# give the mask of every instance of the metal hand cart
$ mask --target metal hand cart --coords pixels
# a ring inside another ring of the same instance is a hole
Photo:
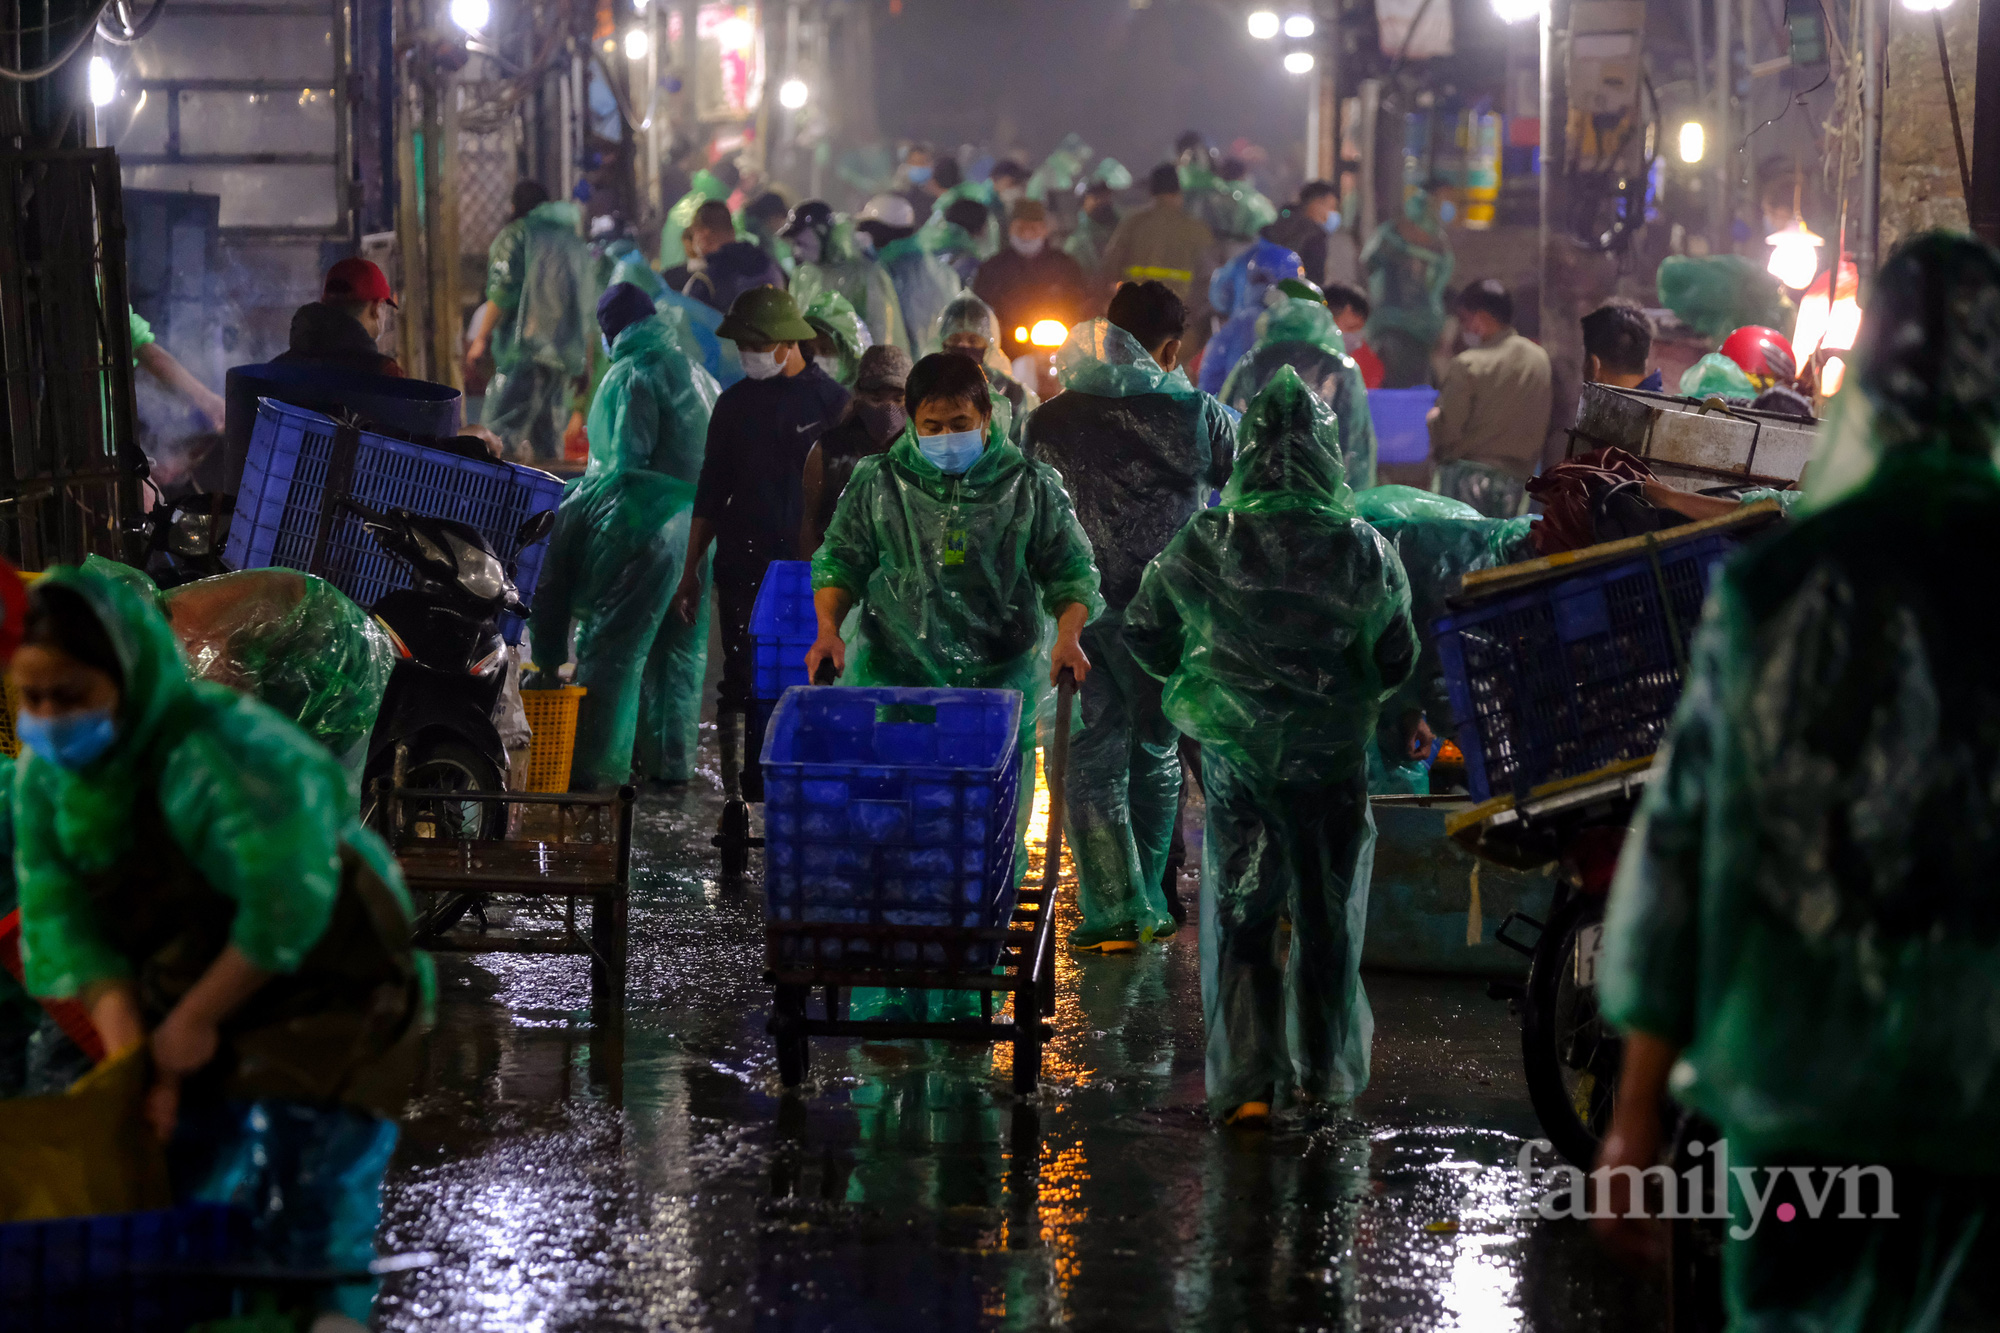
[[[1021,886],[1009,921],[987,928],[767,920],[767,979],[775,988],[769,1031],[775,1039],[782,1085],[796,1088],[808,1073],[810,1037],[856,1037],[873,1040],[934,1039],[1013,1045],[1013,1091],[1026,1097],[1038,1090],[1044,1045],[1054,1034],[1046,1020],[1054,1008],[1053,916],[1060,875],[1070,725],[1076,684],[1066,670],[1058,687],[1056,719],[1045,762],[1050,802],[1044,869],[1038,886]],[[951,1021],[848,1018],[843,992],[855,987],[893,987],[977,992],[982,1000],[980,1018]],[[988,967],[897,964],[896,955],[947,957],[979,944],[997,945],[997,962]],[[835,940],[846,957],[832,964],[810,960],[809,953]],[[1010,1022],[997,1013],[996,996],[1012,999]],[[821,1016],[809,1012],[815,992],[821,999]]]
[[[378,786],[377,827],[401,863],[407,886],[421,907],[417,945],[434,951],[588,956],[591,961],[591,1002],[594,1019],[603,1024],[622,1015],[626,984],[630,851],[635,789],[626,785],[612,795],[456,792],[442,799],[437,791],[391,787],[386,780]],[[556,917],[524,914],[500,930],[485,927],[485,905],[497,897],[559,907]],[[457,807],[476,804],[498,808],[498,818],[462,818]],[[498,839],[451,836],[456,829],[499,827],[506,829]],[[460,925],[469,912],[482,922],[477,930]],[[588,923],[578,923],[579,899],[588,906]]]

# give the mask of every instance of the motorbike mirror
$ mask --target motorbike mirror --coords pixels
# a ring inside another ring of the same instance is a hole
[[[520,524],[516,533],[517,549],[531,545],[549,535],[555,524],[556,510],[545,510],[530,516]]]

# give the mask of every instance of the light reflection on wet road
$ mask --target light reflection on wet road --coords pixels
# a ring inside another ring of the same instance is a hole
[[[644,795],[634,853],[630,1006],[622,1061],[593,1046],[584,960],[497,955],[441,960],[441,1010],[386,1202],[385,1247],[437,1251],[440,1265],[387,1281],[377,1325],[398,1330],[1346,1329],[1649,1333],[1662,1327],[1663,1292],[1610,1266],[1575,1223],[1519,1220],[1518,1146],[1537,1131],[1519,1073],[1518,1026],[1476,980],[1369,976],[1377,1020],[1373,1085],[1350,1116],[1247,1134],[1214,1129],[1203,1111],[1198,957],[1193,932],[1136,956],[1060,960],[1058,1009],[1039,1099],[1019,1104],[1007,1090],[1008,1050],[816,1040],[805,1098],[781,1098],[765,1018],[759,890],[717,883],[710,838],[718,805],[712,768],[688,790]]]

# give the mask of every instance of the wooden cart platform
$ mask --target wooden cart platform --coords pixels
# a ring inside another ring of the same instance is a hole
[[[440,792],[392,787],[383,784],[376,806],[378,829],[397,856],[410,891],[419,901],[419,921],[442,921],[441,929],[419,928],[418,944],[427,949],[452,952],[586,955],[591,959],[591,1007],[600,1024],[623,1014],[627,969],[630,851],[635,788],[628,786],[606,795],[452,792],[449,805],[500,807],[500,818],[439,820]],[[492,930],[462,926],[464,912],[429,910],[454,897],[477,906],[497,897],[558,905],[560,920],[526,920],[524,929]],[[502,838],[448,836],[452,827],[504,827]],[[578,923],[579,900],[588,908],[588,922]]]

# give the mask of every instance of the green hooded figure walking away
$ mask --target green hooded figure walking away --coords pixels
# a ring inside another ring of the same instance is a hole
[[[1366,756],[1381,703],[1409,676],[1418,654],[1405,573],[1392,547],[1357,515],[1340,459],[1334,414],[1288,366],[1252,402],[1240,429],[1237,461],[1219,506],[1196,515],[1150,566],[1124,617],[1125,640],[1141,667],[1165,683],[1164,708],[1173,725],[1201,746],[1205,808],[1200,928],[1202,988],[1207,1039],[1206,1086],[1212,1110],[1232,1121],[1263,1119],[1293,1097],[1309,1105],[1345,1105],[1366,1087],[1373,1020],[1359,974],[1376,833],[1368,801]]]
[[[544,683],[570,658],[573,625],[577,665],[574,681],[589,692],[580,700],[571,785],[577,791],[612,790],[637,776],[660,782],[685,782],[693,773],[709,634],[708,556],[703,557],[692,624],[668,613],[687,561],[689,525],[710,416],[719,392],[715,379],[683,354],[675,331],[636,284],[615,284],[600,301],[597,318],[612,361],[588,417],[589,458],[584,477],[566,492],[558,514],[531,622],[536,668]]]

